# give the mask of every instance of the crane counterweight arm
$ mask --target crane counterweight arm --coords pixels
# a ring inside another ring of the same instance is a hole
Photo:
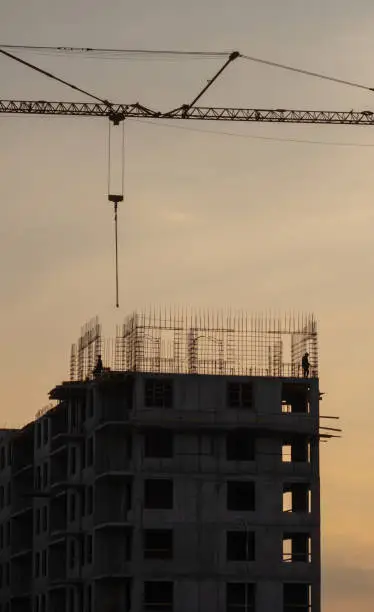
[[[42,115],[74,116],[91,117],[107,117],[115,122],[119,122],[127,118],[134,117],[153,118],[159,114],[138,104],[113,104],[109,108],[107,104],[91,102],[47,101],[42,100],[36,101],[4,100],[0,100],[0,114],[19,114]]]
[[[183,120],[204,120],[234,122],[250,122],[304,124],[370,125],[374,125],[374,111],[329,111],[239,108],[221,107],[191,107],[186,110],[183,106],[168,113],[164,113],[150,109],[139,104],[112,104],[110,108],[105,104],[101,103],[75,102],[0,100],[0,114],[54,115],[62,116],[99,117],[108,118],[116,124],[128,118]]]

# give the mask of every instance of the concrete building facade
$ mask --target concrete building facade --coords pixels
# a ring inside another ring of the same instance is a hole
[[[0,440],[0,612],[265,612],[320,612],[320,588],[319,383],[314,371],[309,379],[299,376],[207,374],[158,371],[117,371],[104,369],[93,376],[67,382],[55,387],[50,394],[56,405],[20,431],[3,431]]]

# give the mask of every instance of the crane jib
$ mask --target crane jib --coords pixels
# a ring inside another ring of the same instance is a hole
[[[0,114],[56,115],[61,116],[102,117],[108,118],[114,123],[119,123],[127,118],[182,120],[199,120],[276,123],[313,124],[368,125],[374,125],[374,111],[327,111],[305,110],[275,109],[260,109],[225,107],[187,107],[183,106],[168,112],[155,111],[139,104],[108,104],[92,102],[73,102],[0,100]]]

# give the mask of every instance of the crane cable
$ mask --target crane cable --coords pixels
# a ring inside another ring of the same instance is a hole
[[[116,201],[114,204],[114,217],[115,239],[115,276],[116,298],[116,308],[119,308],[119,285],[118,262],[118,215],[117,211],[118,207],[118,203]]]
[[[108,135],[108,201],[113,203],[114,221],[115,260],[115,300],[116,308],[119,308],[119,273],[118,250],[118,204],[124,200],[125,165],[125,144],[124,121],[122,122],[121,151],[121,193],[117,194],[111,194],[111,138],[112,122],[109,120]]]
[[[240,53],[240,57],[244,59],[249,61],[266,65],[277,68],[310,76],[321,79],[326,80],[345,85],[353,87],[362,89],[373,92],[374,91],[374,87],[369,87],[365,85],[350,81],[346,80],[307,70],[272,61],[259,58],[247,55],[241,54]]]
[[[54,56],[59,55],[76,55],[92,57],[99,59],[130,59],[138,57],[143,57],[148,59],[167,58],[181,58],[212,59],[230,56],[231,51],[202,51],[196,50],[192,51],[182,50],[175,50],[129,49],[107,48],[78,47],[64,46],[45,46],[0,44],[0,47],[5,49],[26,51]]]
[[[310,145],[318,145],[340,147],[374,148],[374,143],[363,143],[348,141],[349,142],[331,141],[315,140],[284,137],[266,136],[252,134],[232,132],[223,130],[222,131],[209,129],[195,128],[183,125],[177,125],[174,123],[170,123],[155,121],[148,119],[129,119],[135,124],[151,125],[161,128],[168,128],[196,133],[212,135],[232,137],[241,139],[252,140],[260,140],[268,142],[305,144]]]
[[[72,55],[72,54],[89,57],[113,59],[129,59],[144,58],[149,59],[166,58],[174,58],[217,59],[221,57],[229,57],[232,52],[226,51],[202,51],[196,50],[192,51],[165,49],[158,50],[146,49],[118,49],[83,47],[59,46],[8,45],[6,44],[0,44],[0,49],[20,50],[41,53],[47,55]],[[253,62],[329,81],[373,92],[374,88],[363,84],[316,72],[245,54],[238,53],[238,57]],[[2,51],[4,55],[21,62],[28,66],[38,70],[44,74],[61,82],[98,100],[98,98],[42,70],[37,68],[6,51]]]
[[[69,82],[64,80],[57,76],[33,64],[28,62],[23,59],[16,56],[1,48],[0,49],[0,54],[12,59],[21,64],[62,84],[72,89],[90,97],[93,99],[106,105],[112,108],[112,104],[107,100],[99,97]]]

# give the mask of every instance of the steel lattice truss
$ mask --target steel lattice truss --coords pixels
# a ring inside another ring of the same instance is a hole
[[[119,123],[127,118],[197,120],[250,122],[307,124],[374,125],[374,111],[328,111],[238,108],[222,107],[194,107],[182,106],[172,111],[164,113],[147,108],[139,104],[116,104],[73,102],[33,101],[11,100],[0,100],[0,113],[7,114],[51,115],[64,116],[97,117],[108,118],[115,123]]]

